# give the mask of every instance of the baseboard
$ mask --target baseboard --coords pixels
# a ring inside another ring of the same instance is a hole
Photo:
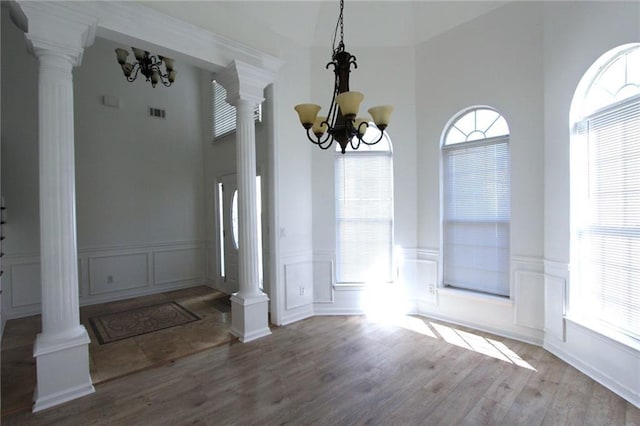
[[[310,311],[305,311],[290,315],[285,315],[282,319],[281,324],[278,325],[280,326],[285,326],[305,319],[310,318],[314,316],[314,312]]]
[[[544,340],[543,348],[589,377],[594,380],[640,409],[640,395],[631,389],[621,385],[603,372],[587,363],[586,363],[567,352],[550,340]]]

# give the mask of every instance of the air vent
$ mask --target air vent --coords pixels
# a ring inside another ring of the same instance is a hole
[[[154,108],[150,107],[149,110],[149,114],[152,118],[153,117],[164,119],[166,115],[165,113],[166,113],[164,109]]]

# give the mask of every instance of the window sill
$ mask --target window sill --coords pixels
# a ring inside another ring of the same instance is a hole
[[[577,326],[587,330],[597,335],[602,340],[608,341],[607,344],[612,342],[623,346],[636,353],[640,353],[640,341],[596,321],[586,319],[575,316],[568,315],[564,317],[566,321]]]
[[[476,301],[483,302],[487,302],[499,305],[508,306],[512,306],[513,302],[510,298],[506,297],[499,296],[481,293],[476,292],[468,290],[452,288],[448,287],[438,287],[437,292],[440,295],[444,295],[448,296],[464,298]]]

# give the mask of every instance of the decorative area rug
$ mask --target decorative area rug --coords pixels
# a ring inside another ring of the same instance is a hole
[[[142,307],[122,312],[112,313],[90,318],[89,322],[95,333],[97,339],[100,344],[104,344],[164,329],[200,320],[200,317],[177,303],[173,301],[155,305]]]

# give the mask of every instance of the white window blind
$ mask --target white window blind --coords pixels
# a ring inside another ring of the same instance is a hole
[[[499,137],[472,142],[457,143],[443,147],[444,180],[443,235],[444,285],[504,296],[509,296],[509,232],[510,210],[510,167],[508,137]]]
[[[392,157],[390,152],[348,152],[344,154],[336,154],[336,209],[337,231],[337,262],[336,269],[338,282],[349,282],[392,281],[393,209]]]
[[[573,177],[572,191],[578,191],[581,201],[573,208],[580,208],[574,215],[574,230],[577,243],[577,278],[581,294],[579,310],[636,338],[640,338],[640,97],[595,114],[577,125],[578,147],[585,164],[578,169],[581,175]]]
[[[212,83],[213,87],[213,105],[212,109],[213,113],[213,119],[212,121],[213,127],[212,131],[214,139],[220,138],[229,134],[236,130],[236,107],[226,102],[227,93],[225,88],[214,80]],[[262,116],[262,111],[261,104],[256,106],[254,113],[254,120],[257,122],[261,122]]]

